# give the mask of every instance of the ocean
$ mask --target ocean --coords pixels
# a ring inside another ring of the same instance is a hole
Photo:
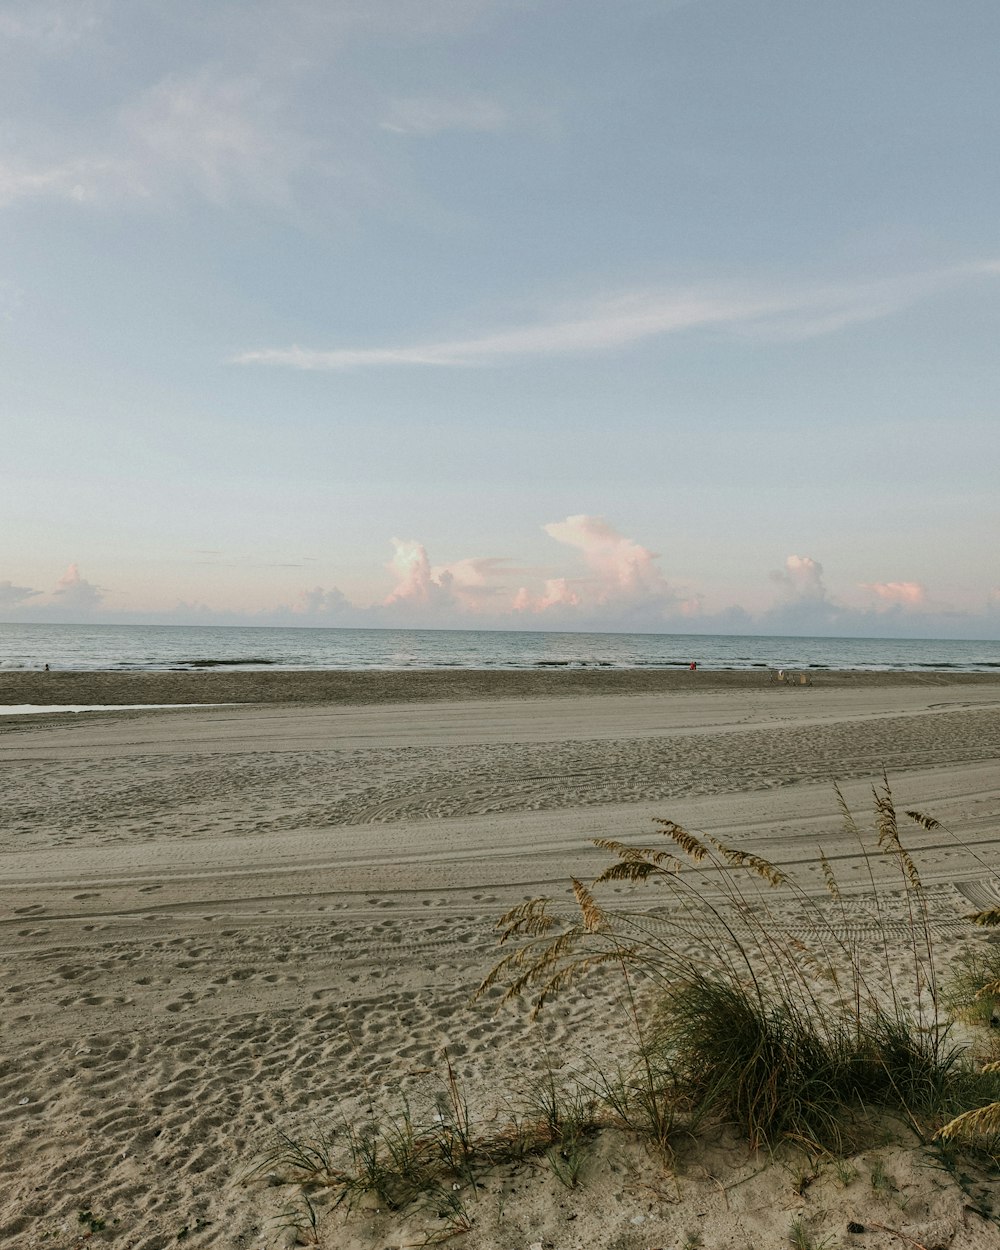
[[[787,637],[669,634],[193,626],[0,624],[0,670],[33,669],[146,671],[183,670],[222,667],[238,669],[440,669],[637,668],[683,668],[694,662],[706,669],[790,668],[807,669],[1000,671],[1000,641]]]

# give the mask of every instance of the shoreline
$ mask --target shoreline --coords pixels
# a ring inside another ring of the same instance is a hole
[[[804,674],[807,685],[776,683],[773,670],[577,669],[558,671],[461,669],[457,670],[347,670],[160,671],[124,672],[115,670],[61,671],[24,670],[0,672],[0,706],[32,705],[219,704],[323,704],[346,705],[644,694],[679,694],[736,691],[835,689],[878,689],[892,687],[1000,685],[1000,674],[943,670],[794,670],[796,679]]]

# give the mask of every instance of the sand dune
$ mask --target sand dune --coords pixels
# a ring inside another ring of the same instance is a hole
[[[260,1246],[279,1243],[281,1191],[237,1181],[270,1129],[304,1132],[364,1103],[418,1095],[447,1051],[483,1106],[532,1074],[616,1051],[625,1027],[615,1002],[596,992],[578,993],[532,1024],[520,1008],[495,1016],[468,998],[495,955],[492,922],[505,907],[539,892],[567,898],[569,875],[590,876],[605,863],[591,837],[648,840],[658,815],[710,832],[797,870],[806,889],[822,890],[811,856],[820,842],[845,882],[862,878],[856,847],[843,835],[829,783],[836,777],[862,811],[870,781],[886,766],[902,804],[932,811],[952,832],[916,830],[910,840],[929,886],[934,930],[946,951],[968,939],[963,913],[1000,896],[993,873],[1000,870],[1000,682],[833,682],[800,690],[715,685],[488,696],[472,682],[460,698],[381,702],[391,676],[368,701],[352,679],[354,702],[292,704],[294,682],[281,701],[224,708],[0,721],[4,782],[0,906],[3,1055],[0,1065],[0,1245],[75,1246],[90,1228],[81,1211],[106,1224],[94,1237],[139,1250],[170,1246]],[[568,1192],[537,1178],[501,1215],[484,1205],[467,1247],[680,1245],[683,1219],[699,1219],[721,1245],[784,1246],[788,1219],[775,1226],[772,1189],[734,1217],[711,1183],[687,1175],[685,1203],[648,1201],[600,1170],[571,1223]],[[924,1222],[941,1220],[953,1247],[1000,1245],[1000,1240],[944,1187]],[[399,1244],[374,1217],[344,1226],[331,1218],[324,1245],[365,1247]],[[145,685],[158,703],[177,675]],[[881,1223],[903,1227],[898,1209]]]

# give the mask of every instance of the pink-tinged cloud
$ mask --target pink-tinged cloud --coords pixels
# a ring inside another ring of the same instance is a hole
[[[578,607],[581,602],[579,594],[571,588],[566,578],[547,579],[542,594],[533,596],[525,586],[519,589],[513,602],[513,610],[519,612],[543,612],[558,607]]]
[[[432,566],[425,547],[417,541],[393,539],[394,555],[387,567],[396,579],[396,585],[382,603],[389,608],[395,605],[449,606],[472,612],[496,606],[496,599],[503,593],[502,576],[508,560],[494,557],[470,557],[445,565]]]
[[[912,582],[878,582],[876,583],[860,583],[861,588],[872,593],[884,604],[888,606],[895,605],[914,607],[923,605],[926,601],[926,590],[920,583]]]
[[[432,566],[425,547],[417,541],[393,539],[394,554],[388,568],[395,578],[395,585],[383,602],[383,607],[421,607],[427,609],[456,609],[467,613],[498,612],[536,613],[604,607],[629,609],[682,610],[680,600],[657,566],[658,555],[615,530],[602,518],[579,514],[542,527],[553,539],[576,550],[582,557],[586,573],[577,577],[559,576],[547,578],[540,590],[524,585],[511,597],[504,582],[515,571],[507,558],[467,558],[449,564]],[[688,612],[697,612],[697,604],[692,601],[685,606]]]
[[[791,554],[786,559],[784,569],[772,572],[770,576],[772,581],[781,586],[787,598],[797,601],[819,602],[826,601],[827,593],[823,580],[823,565],[809,556]]]
[[[506,558],[488,557],[474,557],[463,559],[447,565],[435,566],[431,569],[431,577],[445,590],[449,592],[456,604],[469,611],[478,611],[497,606],[496,600],[504,593],[503,579],[509,562]]]
[[[430,564],[425,547],[416,541],[393,538],[394,555],[387,567],[397,580],[397,584],[384,601],[386,606],[403,602],[425,604],[430,602],[435,591],[440,591],[440,586],[433,581]]]
[[[679,602],[678,609],[681,615],[688,618],[695,618],[702,615],[704,611],[704,596],[696,593]]]
[[[598,604],[619,600],[675,600],[675,596],[657,565],[658,555],[619,533],[602,518],[580,514],[544,526],[544,531],[557,541],[575,548],[580,552],[591,575],[592,594]]]
[[[54,592],[62,606],[80,610],[92,610],[102,603],[104,596],[103,589],[83,578],[79,572],[76,563],[69,565],[64,575],[57,583],[57,587]]]

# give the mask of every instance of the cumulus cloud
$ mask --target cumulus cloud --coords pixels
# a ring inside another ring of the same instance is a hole
[[[293,614],[311,617],[340,617],[353,611],[353,607],[345,595],[336,587],[325,589],[321,587],[316,587],[311,590],[303,591],[290,609]]]
[[[792,554],[787,557],[783,568],[770,572],[769,579],[779,590],[776,602],[759,617],[761,631],[769,633],[807,634],[820,634],[837,631],[843,622],[847,611],[828,591],[825,583],[823,564],[809,555]]]
[[[386,607],[405,605],[424,607],[451,607],[470,612],[478,612],[497,606],[505,588],[503,583],[509,560],[496,557],[470,557],[448,564],[432,566],[425,546],[417,541],[393,538],[394,556],[387,566],[397,583],[382,604]]]
[[[973,620],[972,614],[955,612],[940,605],[933,606],[923,585],[914,581],[885,581],[856,584],[871,597],[865,605],[831,593],[825,583],[823,565],[809,555],[789,555],[783,569],[771,573],[769,578],[781,588],[779,600],[756,620],[760,632],[849,636],[884,636],[897,629],[901,634],[919,630],[923,636],[957,637],[955,630],[970,636],[964,623]]]
[[[104,590],[81,576],[76,563],[69,565],[64,575],[58,580],[54,595],[63,608],[89,612],[100,606],[104,598]]]
[[[591,574],[594,596],[599,604],[617,599],[676,599],[657,564],[658,555],[618,532],[601,517],[580,514],[567,517],[562,521],[547,524],[542,528],[556,541],[579,550]]]
[[[387,567],[396,579],[396,585],[384,601],[385,606],[406,602],[424,605],[430,603],[443,588],[433,579],[429,560],[425,546],[417,541],[393,538],[394,555]]]
[[[475,557],[463,559],[447,565],[437,566],[431,570],[432,575],[442,586],[447,587],[456,603],[467,610],[480,611],[496,605],[498,599],[504,592],[509,559],[494,557]]]
[[[657,554],[619,532],[602,517],[577,514],[543,526],[543,530],[556,541],[575,550],[582,559],[584,571],[575,577],[557,576],[547,578],[540,592],[523,585],[515,596],[511,606],[514,612],[559,615],[566,613],[569,619],[578,623],[595,624],[603,618],[607,623],[634,624],[644,619],[651,627],[662,623],[669,614],[696,614],[700,607],[697,597],[685,601],[669,583],[659,567]]]
[[[886,606],[919,607],[927,601],[926,589],[919,583],[894,581],[892,582],[860,583],[860,588],[871,593]]]
[[[554,608],[564,607],[575,608],[581,604],[581,595],[573,589],[565,577],[546,579],[542,594],[532,595],[527,587],[521,587],[515,596],[512,607],[515,612],[529,612],[542,613]]]
[[[661,618],[668,609],[693,615],[700,608],[696,597],[683,604],[658,567],[658,555],[617,531],[601,517],[579,514],[543,526],[544,531],[556,541],[577,551],[585,567],[580,576],[550,575],[535,586],[522,584],[512,595],[508,584],[514,575],[541,571],[512,568],[510,559],[498,557],[465,558],[451,563],[433,565],[424,544],[414,540],[393,539],[394,555],[387,567],[396,582],[382,603],[383,608],[486,615],[537,614],[567,612],[579,620],[581,611],[607,612],[613,615],[649,609],[654,618]]]
[[[823,578],[823,567],[820,562],[809,556],[791,554],[786,558],[785,567],[770,574],[771,580],[780,586],[788,599],[815,603],[827,601],[827,592]]]
[[[0,611],[11,609],[40,594],[40,591],[27,587],[15,585],[9,579],[0,581]]]
[[[392,590],[378,602],[351,600],[337,587],[303,589],[294,600],[268,607],[218,608],[198,603],[181,603],[164,610],[110,608],[102,588],[82,576],[77,565],[70,565],[51,593],[0,580],[0,606],[11,618],[44,621],[100,620],[110,623],[191,623],[405,627],[548,628],[857,636],[993,637],[1000,608],[1000,586],[993,589],[979,612],[962,612],[931,604],[921,583],[891,580],[861,584],[871,598],[866,605],[846,601],[827,589],[824,568],[812,555],[793,554],[769,577],[778,592],[772,607],[756,614],[736,605],[714,610],[697,589],[681,589],[662,572],[657,554],[598,516],[575,514],[545,525],[542,530],[574,556],[575,569],[515,567],[508,557],[471,557],[434,565],[425,546],[416,540],[393,540],[393,558],[386,566],[393,576]]]

